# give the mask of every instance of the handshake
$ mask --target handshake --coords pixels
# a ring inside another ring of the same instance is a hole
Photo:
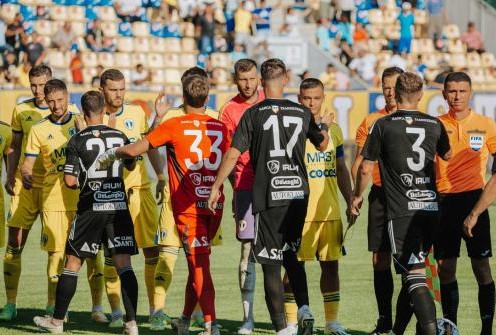
[[[98,170],[106,170],[114,161],[118,159],[116,155],[117,148],[112,148],[101,154],[97,157],[97,158],[95,162],[95,168]]]

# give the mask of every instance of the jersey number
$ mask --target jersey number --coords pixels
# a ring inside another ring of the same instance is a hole
[[[190,158],[185,159],[185,164],[188,169],[194,171],[199,170],[203,167],[209,170],[217,170],[221,162],[222,158],[222,152],[219,146],[222,142],[223,136],[222,131],[206,130],[203,132],[200,130],[184,130],[184,135],[191,136],[195,136],[194,140],[190,147],[190,151],[198,156],[196,163],[193,163]],[[215,139],[210,147],[210,153],[209,158],[203,158],[203,152],[199,146],[203,137],[203,133],[208,137],[214,137]],[[210,158],[213,152],[215,155],[215,160],[211,163]]]
[[[276,115],[271,115],[263,125],[263,129],[266,130],[272,128],[273,137],[274,141],[274,149],[269,151],[270,157],[282,157],[287,153],[288,157],[292,158],[293,149],[296,144],[298,137],[302,130],[302,119],[298,117],[287,116],[283,116],[283,127],[288,128],[291,124],[295,125],[294,131],[289,141],[288,142],[285,150],[281,148],[281,145],[279,129],[278,119]]]
[[[421,146],[425,138],[425,129],[412,127],[406,127],[406,134],[414,134],[418,135],[418,137],[412,146],[412,151],[418,153],[418,162],[415,162],[412,157],[408,157],[407,160],[408,167],[413,171],[419,171],[423,169],[425,165],[425,150]]]
[[[86,150],[93,151],[95,147],[98,151],[97,157],[104,153],[108,149],[116,147],[120,147],[124,145],[124,139],[120,138],[111,137],[104,140],[100,138],[93,138],[89,139],[86,143]],[[107,170],[97,170],[95,166],[96,160],[95,160],[88,170],[87,174],[88,178],[107,178]],[[117,160],[113,162],[112,167],[111,177],[119,177],[119,170],[122,160]]]

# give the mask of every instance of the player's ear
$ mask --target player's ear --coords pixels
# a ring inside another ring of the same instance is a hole
[[[301,105],[302,103],[302,101],[301,94],[298,94],[297,98],[298,96],[298,101]]]
[[[422,99],[423,95],[423,91],[420,91],[418,101],[420,102]]]
[[[444,99],[447,100],[447,98],[448,100],[447,93],[444,89],[443,87],[442,94]]]

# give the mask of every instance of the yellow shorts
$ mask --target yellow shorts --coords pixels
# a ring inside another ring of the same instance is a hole
[[[60,251],[65,251],[65,248],[72,222],[76,215],[76,211],[43,211],[41,217],[42,226],[41,245],[42,249],[49,252]]]
[[[22,228],[20,229],[30,230],[33,224],[36,220],[42,209],[42,188],[33,188],[29,190],[24,188],[19,180],[16,180],[16,185],[14,191],[16,195],[11,197],[10,208],[7,218],[7,227]]]
[[[139,189],[137,188],[132,188],[127,191],[128,195],[129,209],[134,225],[135,238],[139,248],[147,248],[156,246],[155,236],[157,231],[158,220],[157,205],[150,188]]]
[[[0,248],[6,247],[5,246],[5,242],[6,244],[5,237],[6,239],[5,230],[6,230],[5,223],[5,216],[4,199],[3,190],[0,190]]]
[[[156,235],[158,238],[157,243],[162,246],[182,247],[182,243],[179,237],[173,214],[171,202],[164,200],[160,214],[159,223],[159,229]],[[211,242],[213,246],[217,246],[222,244],[222,230],[220,226],[215,236]]]
[[[298,259],[301,261],[310,261],[316,259],[320,261],[332,261],[337,260],[342,256],[341,247],[343,236],[343,228],[341,220],[331,220],[329,221],[306,221],[303,228],[301,245],[298,254]]]

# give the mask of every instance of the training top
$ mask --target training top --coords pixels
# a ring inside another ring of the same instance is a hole
[[[438,195],[436,187],[435,162],[436,153],[443,158],[450,149],[449,141],[445,128],[437,118],[415,111],[398,110],[397,112],[379,119],[372,127],[362,152],[364,159],[372,161],[379,161],[380,170],[386,197],[387,216],[389,220],[405,216],[412,216],[419,212],[436,215],[438,214]]]
[[[288,206],[293,199],[303,199],[308,195],[309,191],[304,158],[305,154],[306,139],[308,138],[315,147],[323,142],[324,138],[309,109],[301,105],[286,99],[280,99],[266,98],[265,100],[247,109],[240,120],[232,141],[232,146],[242,153],[249,150],[253,168],[255,172],[255,177],[253,187],[253,213],[257,213],[271,207]]]
[[[440,193],[456,193],[469,191],[484,188],[485,182],[486,166],[489,154],[493,155],[496,154],[496,124],[491,118],[478,114],[471,110],[469,115],[465,118],[461,120],[457,120],[453,112],[449,112],[439,117],[445,127],[449,137],[452,150],[452,159],[448,162],[443,161],[441,158],[437,157],[437,188]]]

